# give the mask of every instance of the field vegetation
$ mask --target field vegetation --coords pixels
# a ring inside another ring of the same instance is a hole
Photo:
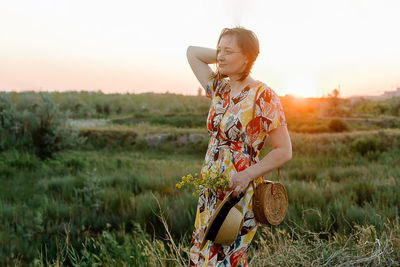
[[[207,148],[208,136],[204,126],[210,101],[203,96],[184,96],[171,94],[107,95],[100,92],[38,93],[0,93],[0,266],[185,266],[188,262],[189,246],[197,202],[191,190],[178,190],[175,185],[183,175],[199,172]],[[377,101],[361,100],[353,102],[333,96],[323,99],[297,99],[287,96],[282,98],[293,146],[293,159],[281,167],[281,178],[289,197],[289,209],[283,224],[274,227],[260,226],[249,252],[249,266],[398,266],[400,262],[400,134],[399,99]],[[108,124],[101,126],[75,126],[72,122],[106,118]],[[180,138],[196,134],[201,137],[184,145],[179,145]],[[149,137],[164,135],[156,145],[149,145]],[[272,149],[269,144],[263,148],[260,158]],[[273,181],[277,176],[275,171],[264,176]]]

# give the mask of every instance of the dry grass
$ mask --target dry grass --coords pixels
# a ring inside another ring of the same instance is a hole
[[[277,229],[273,231],[268,227],[262,227],[259,240],[256,240],[250,250],[252,256],[249,262],[251,266],[362,266],[398,266],[400,263],[400,226],[398,222],[394,224],[386,224],[387,230],[378,234],[374,226],[356,226],[352,234],[347,236],[337,234],[321,233],[315,233],[299,228],[288,231]]]

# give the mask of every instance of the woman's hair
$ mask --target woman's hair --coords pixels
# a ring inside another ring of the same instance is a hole
[[[242,81],[249,75],[253,65],[259,53],[259,42],[257,37],[254,32],[243,27],[238,26],[233,28],[224,28],[221,33],[218,40],[217,45],[218,46],[222,37],[227,35],[231,35],[236,37],[236,41],[241,51],[245,56],[249,60],[244,70],[239,79],[239,81]],[[214,77],[220,79],[228,77],[218,72],[218,68]]]

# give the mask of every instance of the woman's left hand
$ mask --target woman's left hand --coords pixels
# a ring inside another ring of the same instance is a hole
[[[232,191],[233,189],[232,197],[236,197],[237,196],[247,188],[249,183],[250,183],[251,179],[246,170],[243,170],[243,171],[236,173],[231,177],[230,178],[228,188],[227,186],[226,191]]]

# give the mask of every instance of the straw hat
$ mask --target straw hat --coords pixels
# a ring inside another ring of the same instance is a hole
[[[200,248],[202,250],[204,246],[207,242],[209,240],[217,244],[227,245],[231,245],[235,240],[238,235],[240,230],[242,227],[244,219],[243,213],[238,209],[235,206],[239,201],[243,195],[243,193],[234,199],[231,195],[232,191],[228,193],[228,194],[221,203],[217,206],[213,215],[210,219]]]

